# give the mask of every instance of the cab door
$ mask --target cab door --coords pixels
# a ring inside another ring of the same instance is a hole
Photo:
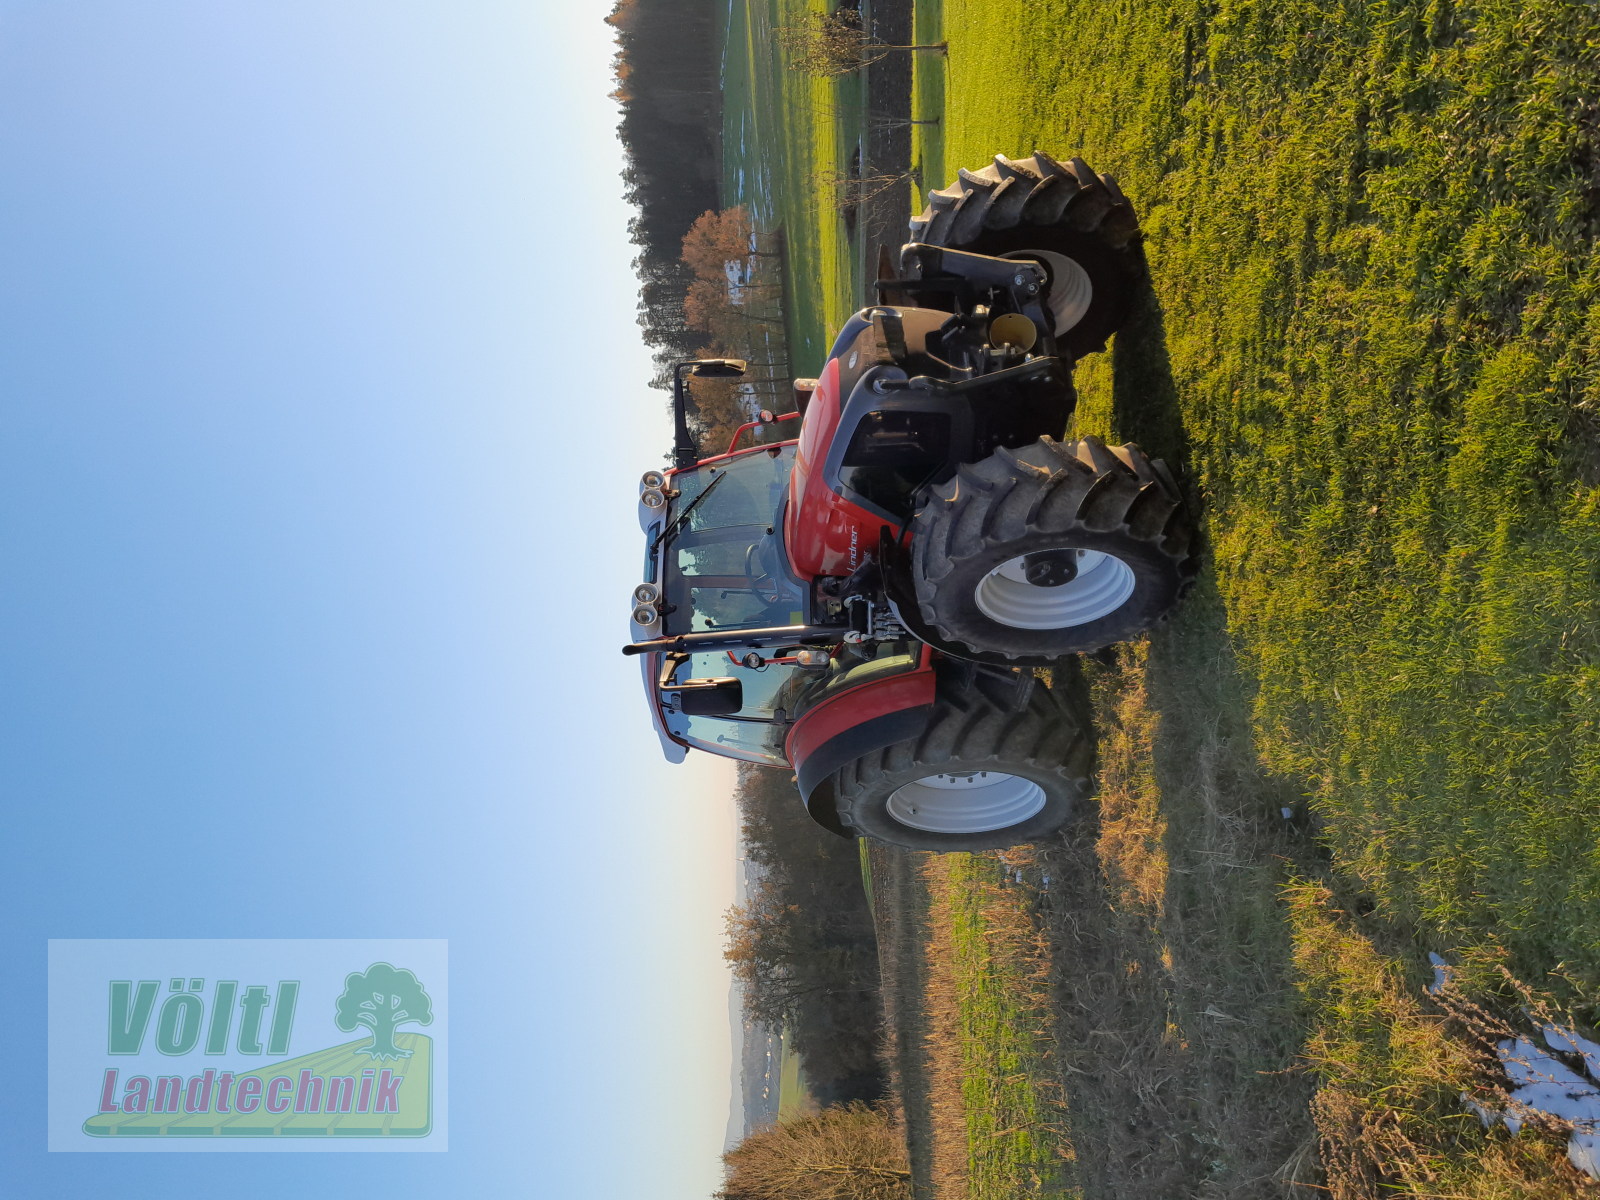
[[[722,756],[779,767],[788,766],[784,744],[795,703],[794,698],[811,675],[788,663],[769,662],[758,668],[746,667],[726,651],[691,653],[689,661],[679,667],[674,679],[733,677],[741,680],[743,704],[737,713],[724,716],[687,715],[669,710],[665,715],[669,730],[692,746]]]

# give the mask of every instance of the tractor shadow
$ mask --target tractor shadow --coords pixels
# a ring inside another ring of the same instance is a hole
[[[1098,740],[1098,797],[1064,836],[1035,850],[1057,886],[1040,898],[1054,957],[1055,1033],[1084,1196],[1161,1200],[1180,1195],[1312,1195],[1315,1136],[1308,1111],[1313,1085],[1297,1067],[1306,1032],[1297,1013],[1290,932],[1278,894],[1289,873],[1315,855],[1315,846],[1282,809],[1301,810],[1300,788],[1261,770],[1251,730],[1253,687],[1235,654],[1210,554],[1203,550],[1202,572],[1186,602],[1148,636],[1089,657],[1057,678],[1092,711]],[[1163,313],[1147,280],[1112,350],[1112,425],[1117,441],[1134,440],[1185,481],[1192,509],[1201,520],[1194,456],[1166,346]]]
[[[1164,459],[1180,480],[1191,480],[1191,450],[1178,389],[1167,348],[1164,314],[1153,286],[1142,246],[1138,248],[1139,276],[1127,321],[1114,337],[1111,352],[1112,380],[1112,425],[1119,438],[1136,442],[1150,455]]]

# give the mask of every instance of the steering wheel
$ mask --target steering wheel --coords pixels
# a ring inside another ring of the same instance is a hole
[[[746,553],[744,563],[744,574],[752,592],[766,604],[776,604],[781,596],[775,575],[770,571],[761,570],[758,563],[754,561],[761,547],[760,541],[751,543]],[[770,585],[770,595],[762,591],[762,580],[767,580]]]

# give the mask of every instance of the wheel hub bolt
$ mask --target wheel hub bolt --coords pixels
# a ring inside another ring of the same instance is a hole
[[[1072,581],[1077,576],[1079,551],[1071,548],[1037,552],[1026,555],[1023,560],[1023,574],[1029,584],[1040,587],[1058,587]]]

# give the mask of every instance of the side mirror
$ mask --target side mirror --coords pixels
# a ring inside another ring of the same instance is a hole
[[[663,704],[670,704],[686,715],[701,716],[721,716],[736,713],[743,705],[742,684],[739,679],[731,677],[701,678],[687,680],[681,683],[674,682],[677,671],[689,661],[689,654],[681,652],[665,655],[658,683],[658,694]]]
[[[704,378],[740,378],[745,374],[747,365],[744,360],[728,359],[711,359],[698,361],[692,368],[691,375]]]
[[[735,714],[743,705],[741,680],[731,677],[695,679],[672,685],[664,691],[664,698],[672,699],[680,712],[692,716],[721,716]]]

